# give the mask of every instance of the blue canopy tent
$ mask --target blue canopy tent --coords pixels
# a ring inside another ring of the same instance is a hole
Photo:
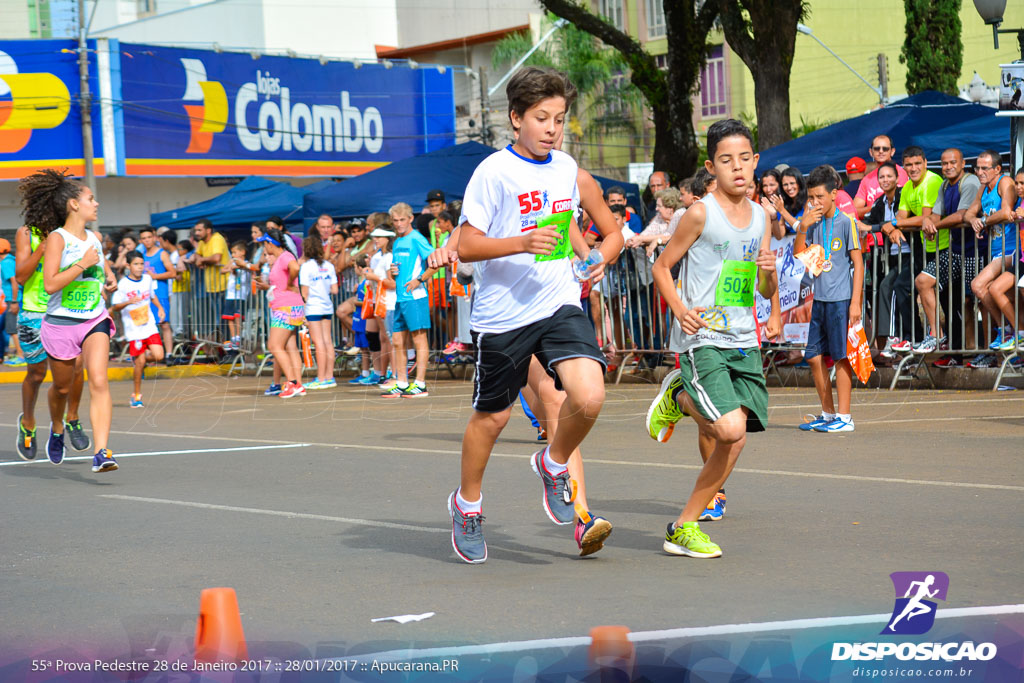
[[[154,226],[164,226],[174,229],[191,229],[200,218],[208,218],[218,230],[248,229],[253,222],[262,221],[273,215],[281,216],[291,229],[301,227],[303,198],[309,193],[324,189],[336,183],[327,180],[299,188],[286,183],[273,181],[259,177],[249,177],[223,194],[210,200],[168,211],[151,214],[149,223]]]
[[[930,165],[937,166],[942,151],[949,147],[959,147],[967,158],[973,158],[986,149],[1010,153],[1010,131],[1007,119],[995,117],[995,109],[933,91],[925,91],[864,115],[837,123],[761,152],[758,167],[762,170],[784,163],[799,168],[805,175],[820,164],[829,164],[841,171],[850,158],[856,156],[869,159],[868,152],[873,136],[885,134],[891,137],[896,147],[895,161],[899,162],[903,149],[912,144],[923,148]]]
[[[381,168],[306,196],[303,207],[304,224],[310,227],[319,215],[326,214],[338,218],[368,215],[376,211],[385,211],[396,202],[409,203],[415,210],[423,206],[427,192],[433,189],[442,189],[448,201],[463,198],[466,186],[479,163],[497,150],[474,141],[470,141],[392,163]],[[603,189],[615,185],[623,186],[627,193],[627,201],[637,209],[641,205],[637,185],[594,176]]]

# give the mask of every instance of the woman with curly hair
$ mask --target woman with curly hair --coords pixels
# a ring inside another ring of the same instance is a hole
[[[103,253],[102,239],[98,233],[87,229],[85,225],[97,219],[98,204],[92,190],[60,171],[47,169],[24,178],[19,185],[25,224],[36,228],[46,243],[43,259],[43,286],[49,297],[46,313],[41,324],[41,341],[49,358],[53,382],[48,397],[51,420],[51,433],[46,448],[51,463],[60,464],[66,452],[64,442],[64,420],[65,406],[74,381],[76,359],[82,355],[90,390],[90,414],[96,448],[92,468],[93,472],[115,471],[119,467],[107,446],[111,422],[112,405],[107,376],[110,338],[114,328],[104,298],[104,287],[109,292],[116,288],[116,280]]]

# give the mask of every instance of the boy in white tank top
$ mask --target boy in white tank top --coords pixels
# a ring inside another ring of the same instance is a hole
[[[750,131],[739,121],[729,119],[715,123],[708,131],[708,169],[717,179],[717,188],[687,210],[653,269],[654,281],[675,316],[669,348],[679,354],[680,369],[668,374],[646,417],[650,437],[667,442],[676,422],[686,413],[698,423],[700,452],[705,462],[684,509],[674,524],[669,522],[663,549],[671,554],[702,558],[720,557],[722,550],[701,531],[697,519],[706,519],[706,510],[724,510],[724,484],[745,443],[746,433],[766,429],[768,397],[763,375],[753,307],[755,285],[763,297],[773,299],[767,336],[775,336],[781,326],[774,255],[769,249],[772,225],[762,208],[745,197],[745,190],[752,181],[758,158],[753,149]],[[671,267],[682,261],[679,282],[672,282]]]

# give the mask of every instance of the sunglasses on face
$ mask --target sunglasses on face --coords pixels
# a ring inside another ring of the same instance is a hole
[[[886,152],[891,150],[891,147],[885,146],[886,147],[880,146],[873,146],[871,149],[876,152]]]

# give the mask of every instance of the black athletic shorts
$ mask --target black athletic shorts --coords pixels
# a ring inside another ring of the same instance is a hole
[[[594,329],[590,321],[580,308],[566,304],[556,311],[552,316],[504,333],[473,333],[477,354],[473,401],[474,409],[483,412],[501,412],[517,401],[519,392],[527,383],[531,357],[535,354],[561,391],[561,382],[553,367],[560,361],[581,357],[592,359],[605,367],[607,362],[597,345]]]

